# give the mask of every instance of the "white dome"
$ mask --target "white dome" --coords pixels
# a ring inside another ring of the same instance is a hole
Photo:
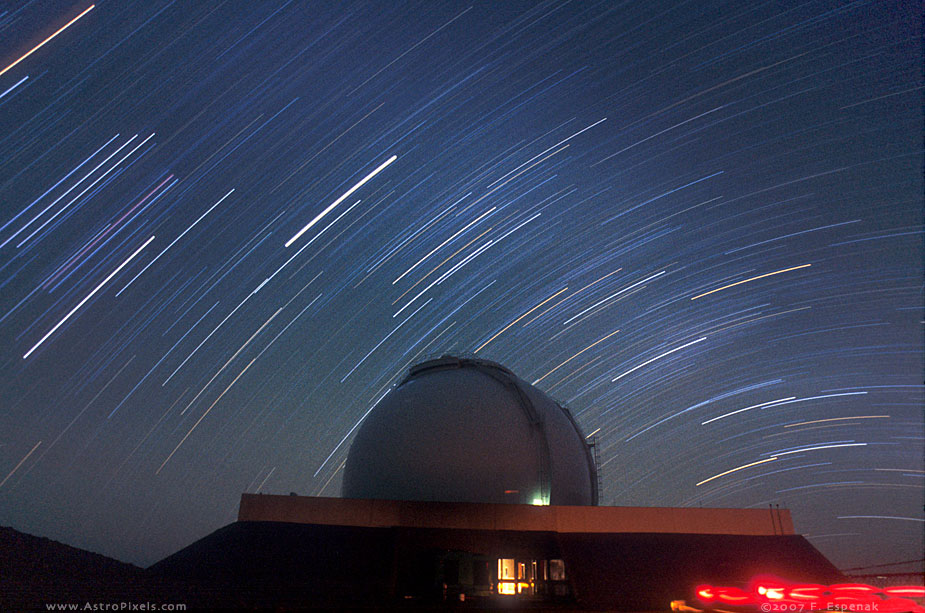
[[[597,503],[597,481],[592,456],[574,419],[565,408],[500,365],[484,360],[446,356],[413,366],[404,380],[377,405],[360,427],[347,457],[342,492],[346,498],[570,505],[593,505]]]

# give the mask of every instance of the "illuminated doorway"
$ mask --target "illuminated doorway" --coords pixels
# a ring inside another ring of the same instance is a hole
[[[498,578],[497,589],[499,594],[506,595],[533,595],[535,591],[536,561],[510,558],[498,558]]]
[[[560,559],[540,559],[498,558],[497,563],[497,575],[496,590],[499,595],[510,596],[519,596],[535,598],[560,597],[569,596],[569,587],[566,579],[564,562]]]

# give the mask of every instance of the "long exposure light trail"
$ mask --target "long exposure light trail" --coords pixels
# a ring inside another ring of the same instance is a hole
[[[678,351],[682,350],[688,347],[706,340],[707,337],[702,337],[656,356],[624,372],[611,380],[611,382],[615,382],[620,379],[651,363]]]
[[[695,300],[714,293],[749,282],[768,277],[799,269],[810,267],[812,264],[806,264],[798,266],[760,275],[746,279],[730,284],[715,289],[692,297],[691,300]]]
[[[727,2],[547,3],[309,3],[292,0],[236,2],[12,2],[0,19],[0,329],[7,333],[0,360],[0,481],[16,505],[0,505],[0,524],[70,544],[91,543],[103,555],[146,568],[222,525],[242,493],[338,496],[353,440],[376,415],[375,403],[420,363],[443,356],[496,362],[552,398],[595,440],[601,505],[757,508],[780,502],[810,535],[847,532],[838,515],[921,516],[925,469],[922,300],[921,71],[920,17],[909,1],[742,3],[730,14]],[[911,559],[925,547],[917,522],[857,520],[849,537],[825,537],[819,550],[838,567]],[[66,500],[81,520],[68,523],[48,500]],[[695,486],[712,474],[778,457]]]
[[[314,218],[285,243],[285,247],[288,247],[297,240],[307,231],[342,202],[397,159],[397,155],[393,155],[379,166],[367,175],[331,204]]]
[[[96,5],[91,5],[67,23],[12,63],[2,70],[0,70],[0,76],[1,76],[27,58],[64,31],[93,9]]]
[[[732,473],[758,465],[774,461],[778,459],[776,456],[769,458],[746,464],[720,473],[697,483],[694,485],[699,486]]]
[[[126,259],[69,312],[31,348],[23,355],[23,359],[26,359],[37,349],[62,325],[88,301],[120,271],[140,253],[149,243],[155,239],[155,236],[151,236],[148,240]]]
[[[474,353],[477,353],[490,343],[492,341],[504,332],[521,320],[548,302],[569,289],[565,287],[547,298],[514,320],[491,337],[476,349]]]

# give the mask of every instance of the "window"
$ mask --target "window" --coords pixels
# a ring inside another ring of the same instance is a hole
[[[444,561],[444,583],[448,585],[459,585],[459,561],[454,559],[448,559]]]
[[[498,562],[498,576],[497,593],[508,595],[533,595],[535,592],[536,560],[521,560],[500,558]]]
[[[473,561],[473,584],[479,586],[487,586],[491,584],[490,573],[490,562],[479,560]]]
[[[565,579],[564,561],[560,559],[549,560],[549,579],[553,581],[564,581]]]

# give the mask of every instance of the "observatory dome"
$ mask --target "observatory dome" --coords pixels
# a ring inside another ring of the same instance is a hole
[[[501,365],[486,360],[445,356],[413,366],[406,377],[379,402],[362,423],[348,453],[341,495],[348,498],[491,503],[578,505],[597,505],[597,476],[589,446],[569,411]]]

